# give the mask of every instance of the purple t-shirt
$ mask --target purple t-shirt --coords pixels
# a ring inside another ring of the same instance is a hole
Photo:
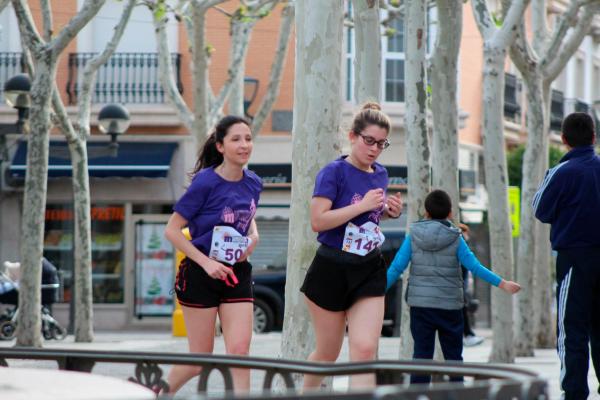
[[[234,227],[241,235],[246,236],[255,213],[262,188],[262,181],[254,172],[244,169],[244,177],[239,181],[227,181],[215,172],[213,167],[207,167],[196,174],[187,190],[174,206],[174,210],[187,220],[193,244],[207,256],[210,250],[213,228],[218,225]]]
[[[332,210],[342,208],[361,201],[364,195],[370,190],[380,188],[386,191],[388,184],[388,177],[387,170],[380,164],[375,162],[372,166],[373,172],[362,171],[345,160],[346,156],[342,156],[324,167],[317,175],[314,189],[313,197],[323,197],[332,201]],[[334,248],[341,249],[347,223],[332,229],[320,232],[317,239],[321,243]],[[369,221],[378,225],[384,210],[383,206],[379,209],[361,214],[349,221],[356,225],[360,226]]]

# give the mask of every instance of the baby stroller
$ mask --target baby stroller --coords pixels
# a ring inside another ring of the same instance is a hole
[[[42,306],[41,310],[42,318],[42,333],[45,339],[53,339],[62,340],[68,335],[66,331],[51,314],[51,305],[58,301],[58,291],[60,286],[56,267],[43,257],[42,265],[41,300]],[[6,340],[10,340],[14,338],[16,333],[18,312],[18,284],[11,280],[8,275],[4,275],[1,279],[5,279],[1,283],[5,290],[0,291],[0,303],[13,306],[0,315],[0,339]]]

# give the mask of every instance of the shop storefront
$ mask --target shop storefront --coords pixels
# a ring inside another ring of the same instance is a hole
[[[173,286],[174,252],[172,245],[165,239],[163,233],[174,203],[185,190],[186,167],[194,156],[188,137],[157,138],[153,137],[120,142],[118,155],[114,157],[95,157],[92,149],[102,143],[88,144],[91,200],[91,225],[92,283],[95,329],[119,329],[136,324],[167,324],[173,308],[173,298],[170,292]],[[71,169],[65,142],[52,140],[50,147],[47,200],[44,233],[44,256],[58,268],[61,281],[60,302],[54,305],[52,313],[67,327],[71,315],[73,295],[73,258],[74,236]],[[19,235],[23,182],[26,169],[26,145],[23,141],[17,145],[10,164],[6,168],[3,190],[4,199],[0,204],[1,219],[14,225],[2,223],[2,238],[13,237],[12,242],[1,243],[3,260],[19,261]]]

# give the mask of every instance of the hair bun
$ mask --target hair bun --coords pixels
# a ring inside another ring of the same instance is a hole
[[[381,107],[379,103],[375,102],[367,102],[362,106],[362,110],[376,110],[381,111]]]

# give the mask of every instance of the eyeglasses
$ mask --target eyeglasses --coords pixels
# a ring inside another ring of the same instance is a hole
[[[363,133],[358,133],[358,136],[362,137],[363,140],[366,145],[369,146],[376,144],[379,149],[385,149],[389,147],[390,143],[387,139],[383,139],[378,141],[374,138],[372,136],[361,134]]]

